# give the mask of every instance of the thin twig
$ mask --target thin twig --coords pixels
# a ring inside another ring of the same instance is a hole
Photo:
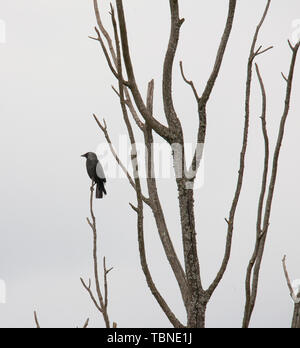
[[[84,324],[83,328],[86,329],[84,328],[88,328],[89,322],[89,317]]]
[[[96,26],[95,28],[94,28],[97,34],[97,38],[91,37],[88,38],[98,41],[100,44],[104,54],[109,67],[114,76],[118,79],[118,76],[116,71],[112,64],[111,59],[106,48],[102,38],[100,32]]]
[[[139,212],[137,207],[135,206],[131,203],[129,203],[130,207],[137,213]]]
[[[103,124],[102,125],[98,118],[94,113],[93,116],[96,122],[103,133],[108,144],[110,148],[110,150],[117,163],[120,167],[126,176],[131,186],[136,190],[136,186],[133,179],[124,165],[117,154],[112,143],[110,136],[108,132],[107,127],[105,120],[103,120]],[[143,200],[145,204],[149,205],[150,203],[149,198],[148,198],[143,195]]]
[[[262,47],[261,45],[255,52],[254,51],[251,57],[250,55],[250,60],[253,60],[258,56],[274,48],[274,46],[271,46],[261,51]]]
[[[38,312],[34,311],[34,318],[37,330],[38,329],[40,329],[41,328],[39,322],[38,318],[37,313]]]
[[[113,270],[113,267],[109,269],[106,268],[106,259],[104,256],[103,260],[103,264],[104,278],[104,287],[105,291],[103,292],[105,293],[104,298],[105,298],[104,303],[105,308],[107,311],[108,303],[108,282],[107,277],[109,273]]]
[[[98,26],[100,30],[106,39],[106,40],[108,44],[109,50],[111,54],[115,67],[117,66],[117,60],[115,50],[113,46],[113,43],[111,38],[107,31],[103,25],[101,18],[98,4],[98,0],[93,0],[94,4],[94,9]]]
[[[97,309],[101,314],[102,312],[102,310],[95,297],[91,289],[91,286],[86,285],[86,284],[82,278],[80,278],[81,282],[83,286],[86,290],[90,296],[91,299]]]
[[[199,96],[197,91],[192,80],[188,80],[185,75],[184,72],[183,68],[183,64],[181,60],[180,63],[180,69],[183,80],[191,87],[195,97],[198,103],[199,97]]]
[[[287,270],[286,261],[286,256],[285,254],[282,260],[283,268],[287,284],[287,285],[289,289],[291,298],[294,300],[294,293],[291,283],[289,275]]]
[[[289,39],[288,42],[288,44],[290,48],[292,51],[293,52],[294,51],[294,47],[291,43]]]
[[[124,91],[125,91],[125,95],[126,97],[125,102],[128,107],[135,122],[142,132],[144,132],[144,124],[140,119],[137,112],[134,107],[129,93],[127,88],[125,88]]]
[[[285,81],[288,82],[288,81],[287,77],[282,73],[284,72],[281,72],[281,74]]]

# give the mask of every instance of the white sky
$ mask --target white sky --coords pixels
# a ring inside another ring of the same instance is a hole
[[[98,148],[105,141],[91,116],[93,112],[106,119],[112,137],[118,148],[118,140],[125,132],[117,99],[110,87],[114,82],[97,43],[89,39],[95,24],[92,1],[68,0],[11,0],[0,2],[0,17],[6,26],[6,43],[0,44],[0,148],[2,162],[0,188],[0,278],[7,284],[7,304],[0,304],[0,327],[34,327],[32,310],[37,309],[42,327],[74,327],[82,325],[88,316],[92,327],[102,327],[103,323],[80,283],[79,277],[92,277],[91,234],[85,219],[88,214],[89,182],[81,154]],[[206,287],[215,276],[223,255],[227,216],[235,187],[242,134],[246,68],[246,62],[254,30],[265,6],[263,0],[242,0],[238,2],[233,30],[220,74],[208,108],[208,131],[205,152],[205,185],[197,193],[196,212],[203,283]],[[297,66],[291,107],[282,153],[268,240],[262,268],[259,292],[252,327],[288,327],[291,321],[292,305],[281,267],[282,254],[288,254],[288,267],[292,278],[299,278],[299,222],[300,172],[299,155],[300,104],[299,91],[300,87],[299,58]],[[107,197],[95,204],[101,238],[101,255],[106,255],[108,264],[116,269],[110,274],[110,318],[121,327],[165,327],[170,325],[148,289],[139,262],[135,216],[127,203],[136,199],[126,179],[108,178]],[[256,211],[263,157],[263,146],[260,125],[260,96],[257,82],[254,78],[249,149],[244,186],[237,214],[232,254],[227,273],[207,309],[207,327],[240,327],[243,313],[245,269],[253,248]],[[187,76],[193,79],[200,92],[210,73],[226,17],[228,0],[180,0],[180,13],[185,19],[174,70],[174,99],[189,143],[194,139],[197,126],[196,106],[191,91],[180,78],[178,62],[183,59]],[[130,43],[138,81],[144,94],[149,80],[155,78],[155,111],[164,123],[160,88],[163,59],[169,34],[169,16],[168,1],[125,0]],[[300,4],[298,0],[274,0],[257,44],[276,47],[258,60],[268,93],[268,120],[271,143],[273,147],[282,110],[285,84],[279,72],[287,72],[291,53],[285,40],[292,37],[294,20],[300,19]],[[158,287],[180,319],[185,322],[185,315],[177,286],[163,253],[151,214],[147,212],[145,218],[145,233],[150,267]],[[179,254],[182,259],[176,194],[172,180],[163,179],[159,183],[170,231]],[[109,25],[109,1],[102,1],[103,19]]]

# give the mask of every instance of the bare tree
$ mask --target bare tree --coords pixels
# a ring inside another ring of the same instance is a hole
[[[137,83],[130,51],[125,14],[122,0],[116,0],[116,14],[112,4],[110,10],[113,32],[113,36],[104,28],[97,0],[93,0],[97,23],[96,32],[97,36],[91,38],[99,42],[109,67],[118,84],[117,88],[113,88],[119,99],[122,115],[131,145],[131,157],[133,172],[132,177],[114,149],[105,120],[101,122],[95,114],[94,117],[111,149],[113,156],[126,175],[136,193],[137,203],[130,205],[137,215],[137,226],[140,260],[147,283],[153,295],[172,325],[177,328],[183,327],[198,328],[205,327],[205,317],[207,305],[226,272],[231,253],[235,216],[243,184],[248,137],[250,112],[250,100],[254,62],[257,57],[272,48],[256,47],[259,33],[269,9],[271,0],[267,1],[263,15],[255,31],[248,59],[245,104],[245,119],[239,171],[236,187],[228,218],[225,219],[227,224],[227,236],[223,260],[218,271],[209,287],[205,289],[202,283],[197,247],[194,204],[194,184],[199,168],[206,139],[207,119],[207,106],[220,71],[233,25],[237,0],[229,0],[227,18],[212,70],[202,93],[198,92],[193,81],[188,79],[180,61],[180,69],[183,79],[191,89],[197,105],[199,119],[197,137],[192,161],[189,165],[186,159],[184,137],[180,117],[175,110],[172,91],[174,60],[184,19],[180,17],[178,0],[169,0],[171,23],[169,42],[167,47],[163,65],[162,87],[162,96],[166,125],[160,122],[153,112],[153,102],[154,80],[149,81],[147,96],[144,101]],[[248,267],[246,281],[246,301],[243,327],[248,327],[255,304],[261,263],[268,230],[278,166],[279,156],[289,109],[294,71],[299,44],[292,48],[292,57],[289,75],[285,78],[287,85],[285,105],[273,159],[270,183],[267,192],[267,183],[269,156],[269,147],[266,123],[266,93],[258,65],[256,65],[256,71],[260,84],[262,95],[262,127],[265,144],[265,162],[258,211],[256,245]],[[180,262],[169,233],[154,174],[153,139],[155,133],[171,146],[178,194],[184,264]],[[144,204],[152,211],[162,245],[167,259],[178,284],[187,317],[186,324],[180,322],[161,294],[151,275],[148,265],[144,240]],[[143,134],[146,151],[147,195],[142,190],[138,157],[132,120]]]

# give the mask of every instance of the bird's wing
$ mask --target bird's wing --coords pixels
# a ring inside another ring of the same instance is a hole
[[[98,161],[97,160],[93,160],[87,159],[86,164],[87,171],[90,178],[94,181],[98,180],[97,179],[97,176],[96,169]]]
[[[99,178],[104,180],[105,182],[106,180],[103,168],[100,162],[98,161],[96,168],[96,173]]]

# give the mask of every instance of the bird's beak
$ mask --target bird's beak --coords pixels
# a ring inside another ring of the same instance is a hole
[[[82,154],[84,155],[81,155],[81,157],[86,157],[86,154]]]

